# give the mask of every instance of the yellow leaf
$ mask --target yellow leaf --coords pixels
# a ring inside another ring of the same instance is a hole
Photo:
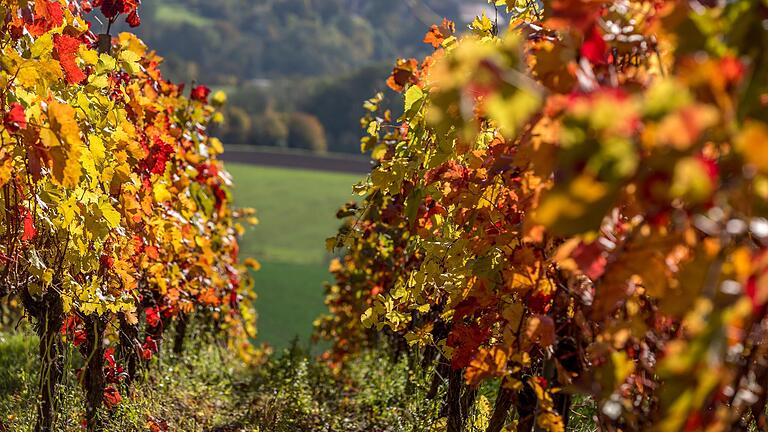
[[[768,172],[768,153],[766,150],[768,147],[768,126],[761,122],[754,121],[750,121],[745,124],[735,142],[737,150],[742,153],[747,162],[753,165],[759,170],[763,172]]]
[[[89,147],[94,160],[94,163],[98,165],[105,161],[106,154],[106,150],[104,144],[104,142],[100,136],[96,135],[89,135]]]
[[[144,56],[147,50],[147,46],[136,35],[127,32],[123,32],[119,34],[118,38],[122,47],[140,56]]]
[[[75,119],[75,111],[70,105],[53,101],[48,104],[47,114],[49,126],[41,129],[40,137],[44,145],[49,149],[52,159],[51,167],[54,179],[60,185],[71,188],[75,187],[80,179],[82,169],[79,160],[81,156],[81,150],[82,144],[79,127]]]
[[[154,197],[157,202],[164,202],[172,200],[172,196],[164,185],[160,183],[156,183],[153,187],[153,193]]]
[[[99,208],[108,224],[111,228],[115,228],[120,225],[121,216],[119,212],[108,202],[105,200],[99,204]]]
[[[131,325],[134,325],[138,324],[138,318],[135,309],[124,312],[124,316],[127,323]]]
[[[32,45],[30,49],[32,57],[36,58],[40,57],[44,55],[50,55],[53,49],[53,39],[51,33],[46,33],[39,37],[38,37]]]
[[[224,150],[222,142],[217,138],[213,137],[209,141],[210,146],[214,153],[216,154],[220,154],[224,152]]]
[[[465,379],[467,383],[472,386],[478,386],[483,380],[494,377],[502,376],[507,372],[506,368],[508,355],[507,349],[497,346],[481,350],[471,361],[465,372]]]
[[[81,45],[79,52],[80,58],[88,64],[93,65],[97,64],[99,59],[99,55],[97,51],[87,48],[87,45]]]
[[[222,91],[218,91],[213,94],[213,95],[211,99],[213,104],[218,106],[223,105],[227,102],[227,94]]]
[[[79,215],[79,208],[77,205],[76,197],[74,195],[70,195],[66,201],[62,201],[58,206],[59,212],[63,215],[64,219],[64,225],[65,227],[69,226],[76,216]]]
[[[243,264],[254,271],[257,271],[261,269],[261,265],[256,259],[252,258],[249,257],[244,260]]]

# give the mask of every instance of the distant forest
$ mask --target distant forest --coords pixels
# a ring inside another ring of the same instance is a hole
[[[463,26],[462,11],[466,16],[469,2],[458,0],[161,0],[143,1],[141,12],[142,24],[136,32],[166,59],[164,70],[169,77],[178,81],[201,83],[227,92],[230,100],[224,113],[225,122],[215,132],[227,143],[306,148],[310,150],[359,153],[357,122],[363,100],[384,89],[381,85],[397,57],[423,56],[431,48],[418,42],[431,24],[447,16]],[[477,8],[486,3],[479,0]]]

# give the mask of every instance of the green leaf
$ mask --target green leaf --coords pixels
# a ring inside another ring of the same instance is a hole
[[[421,102],[424,98],[424,93],[421,88],[415,85],[411,85],[408,89],[405,94],[405,101],[404,110],[407,115],[415,105],[416,110],[420,108]]]

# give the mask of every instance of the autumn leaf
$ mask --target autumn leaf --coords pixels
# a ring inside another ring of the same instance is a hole
[[[597,241],[590,243],[585,243],[576,237],[565,242],[558,250],[554,258],[559,264],[562,269],[570,271],[577,271],[587,276],[592,280],[596,280],[604,274],[607,263],[606,253]]]
[[[402,92],[407,84],[415,84],[419,82],[418,62],[413,58],[411,59],[399,59],[389,78],[387,80],[387,85],[393,90],[397,92]]]
[[[144,313],[146,317],[147,324],[151,327],[158,327],[161,322],[159,311],[156,307],[149,307],[144,309]]]
[[[26,210],[23,222],[23,232],[21,238],[22,241],[29,241],[33,239],[37,234],[37,230],[34,223],[34,217],[30,211]]]
[[[73,188],[79,181],[82,169],[79,161],[81,154],[82,144],[79,127],[75,119],[75,110],[70,106],[56,101],[52,101],[48,104],[47,115],[49,127],[40,129],[40,138],[50,153],[53,175],[57,182],[66,187]]]
[[[137,27],[141,25],[141,20],[139,15],[138,10],[134,10],[127,16],[126,21],[129,25],[129,26],[133,28]]]
[[[447,345],[454,349],[451,358],[451,364],[454,370],[457,370],[466,367],[479,350],[481,345],[486,342],[490,330],[477,325],[455,324],[452,329],[447,339]]]
[[[608,46],[604,39],[602,34],[597,26],[593,26],[587,33],[587,35],[580,49],[581,56],[585,58],[595,65],[599,65],[606,64],[608,56]]]
[[[153,145],[149,146],[149,153],[145,159],[141,162],[143,169],[152,174],[156,174],[160,175],[164,173],[167,167],[167,163],[171,158],[175,150],[171,144],[167,143],[158,137],[154,141]]]
[[[606,1],[602,0],[553,0],[545,10],[546,17],[545,22],[550,28],[559,29],[569,29],[576,32],[586,33],[586,30],[593,26],[599,16]]]
[[[7,130],[11,132],[16,132],[27,127],[27,122],[24,109],[22,105],[16,102],[14,102],[6,113],[3,117],[3,123]]]
[[[122,14],[131,14],[137,10],[139,4],[139,0],[93,0],[91,4],[95,7],[99,7],[106,18],[113,19]]]
[[[191,92],[191,99],[203,103],[207,103],[207,99],[211,91],[208,87],[200,85],[193,88]]]
[[[120,225],[121,217],[120,213],[106,200],[100,203],[98,207],[102,214],[102,215],[107,222],[111,228],[115,228]]]
[[[748,121],[740,131],[736,140],[736,148],[742,154],[746,161],[762,172],[768,174],[768,152],[764,150],[768,147],[768,126],[764,123],[756,121]]]
[[[471,386],[476,386],[486,379],[503,376],[506,372],[508,354],[507,350],[502,347],[496,346],[487,349],[483,348],[478,353],[470,362],[466,369],[464,374],[467,384]]]
[[[145,341],[142,345],[142,358],[147,361],[151,359],[154,354],[158,352],[158,347],[157,343],[154,339],[149,336],[145,336]]]
[[[537,315],[529,318],[525,330],[525,334],[529,341],[538,345],[543,348],[551,346],[555,340],[555,327],[554,322],[550,316],[544,315]]]
[[[53,57],[58,60],[64,73],[66,81],[71,84],[76,84],[82,82],[86,77],[85,73],[77,66],[77,56],[81,43],[79,39],[66,35],[55,35],[53,40],[54,42],[54,48]]]
[[[110,385],[104,389],[103,397],[106,406],[110,409],[118,405],[123,400],[118,390],[114,386]]]
[[[64,11],[60,2],[56,0],[39,0],[35,1],[34,14],[32,18],[32,22],[28,23],[26,27],[29,32],[34,36],[40,36],[46,33],[52,29],[63,24]]]
[[[430,29],[424,37],[423,42],[431,45],[435,48],[439,48],[445,39],[451,36],[455,33],[455,23],[447,19],[443,19],[442,25],[432,25]]]
[[[257,271],[261,269],[261,265],[256,259],[252,258],[248,257],[250,258],[246,258],[243,262],[244,265],[254,271]]]

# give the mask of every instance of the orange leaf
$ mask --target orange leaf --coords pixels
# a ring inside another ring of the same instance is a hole
[[[419,82],[418,62],[414,58],[410,59],[399,59],[391,75],[387,80],[387,85],[393,90],[397,92],[402,92],[407,84],[415,84]]]
[[[452,35],[455,31],[455,26],[454,22],[444,18],[442,23],[440,26],[432,25],[430,29],[425,36],[423,40],[424,43],[431,44],[435,48],[439,48],[444,40]]]
[[[486,379],[505,375],[508,355],[508,351],[498,346],[495,346],[488,349],[481,349],[479,353],[473,358],[465,372],[465,379],[468,385],[476,386]]]

